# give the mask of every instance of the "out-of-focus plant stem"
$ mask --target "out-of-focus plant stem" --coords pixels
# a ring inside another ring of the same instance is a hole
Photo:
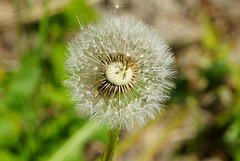
[[[134,131],[135,132],[131,132],[131,134],[125,139],[118,143],[117,147],[116,148],[115,156],[116,158],[123,154],[125,152],[133,146],[134,146],[134,145],[140,138],[141,137],[148,131],[152,129],[158,122],[159,124],[159,122],[163,117],[162,113],[157,116],[158,119],[155,119],[151,121],[144,127]]]
[[[118,138],[119,134],[119,128],[115,128],[117,129],[110,129],[108,135],[107,141],[106,143],[104,152],[102,157],[102,161],[112,161],[114,153]]]
[[[173,129],[180,126],[187,117],[191,112],[192,108],[191,107],[187,107],[183,110],[182,110],[180,114],[174,119],[172,121],[165,130],[163,134],[156,140],[154,140],[152,144],[149,145],[151,146],[146,147],[142,153],[138,156],[137,157],[134,161],[138,161],[147,160],[151,159],[151,157],[155,156],[156,152],[162,148],[166,140],[169,139],[171,133]]]

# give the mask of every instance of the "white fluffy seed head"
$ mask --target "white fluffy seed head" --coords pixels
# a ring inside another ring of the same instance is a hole
[[[108,16],[96,23],[91,23],[79,33],[78,33],[73,41],[69,44],[67,58],[65,63],[65,67],[68,78],[65,83],[69,88],[71,99],[75,104],[75,108],[80,116],[92,119],[96,119],[101,123],[107,123],[111,129],[117,127],[130,129],[136,126],[141,126],[145,124],[150,120],[155,118],[157,113],[161,112],[164,104],[169,98],[169,92],[175,86],[171,79],[175,74],[175,70],[173,69],[174,59],[168,47],[155,29],[131,18],[114,16]]]

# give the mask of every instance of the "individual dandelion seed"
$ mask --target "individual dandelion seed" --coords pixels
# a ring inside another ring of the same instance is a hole
[[[98,120],[101,123],[107,123],[110,129],[119,128],[125,128],[130,129],[136,126],[141,126],[145,124],[150,120],[155,118],[157,114],[162,111],[165,101],[170,98],[169,93],[174,86],[174,84],[171,80],[175,74],[173,66],[175,61],[172,54],[169,49],[168,45],[164,41],[159,34],[157,30],[141,22],[128,17],[114,16],[109,15],[100,20],[96,23],[90,23],[78,33],[73,41],[69,44],[67,58],[65,63],[68,79],[64,82],[69,88],[71,99],[75,104],[75,108],[80,116]]]

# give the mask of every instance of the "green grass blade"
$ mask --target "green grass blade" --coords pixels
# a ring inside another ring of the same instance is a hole
[[[95,127],[96,123],[92,121],[90,121],[87,123],[74,134],[73,133],[72,137],[67,140],[53,155],[49,160],[50,161],[62,161],[75,149],[81,144],[83,144],[95,133],[102,127],[96,126]]]

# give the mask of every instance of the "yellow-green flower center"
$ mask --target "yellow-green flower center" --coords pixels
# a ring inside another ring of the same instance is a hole
[[[133,72],[132,69],[127,67],[127,65],[125,65],[121,62],[113,62],[109,64],[106,69],[106,74],[105,72],[107,80],[111,83],[118,86],[125,85],[129,83],[130,83],[131,80],[133,76]]]

